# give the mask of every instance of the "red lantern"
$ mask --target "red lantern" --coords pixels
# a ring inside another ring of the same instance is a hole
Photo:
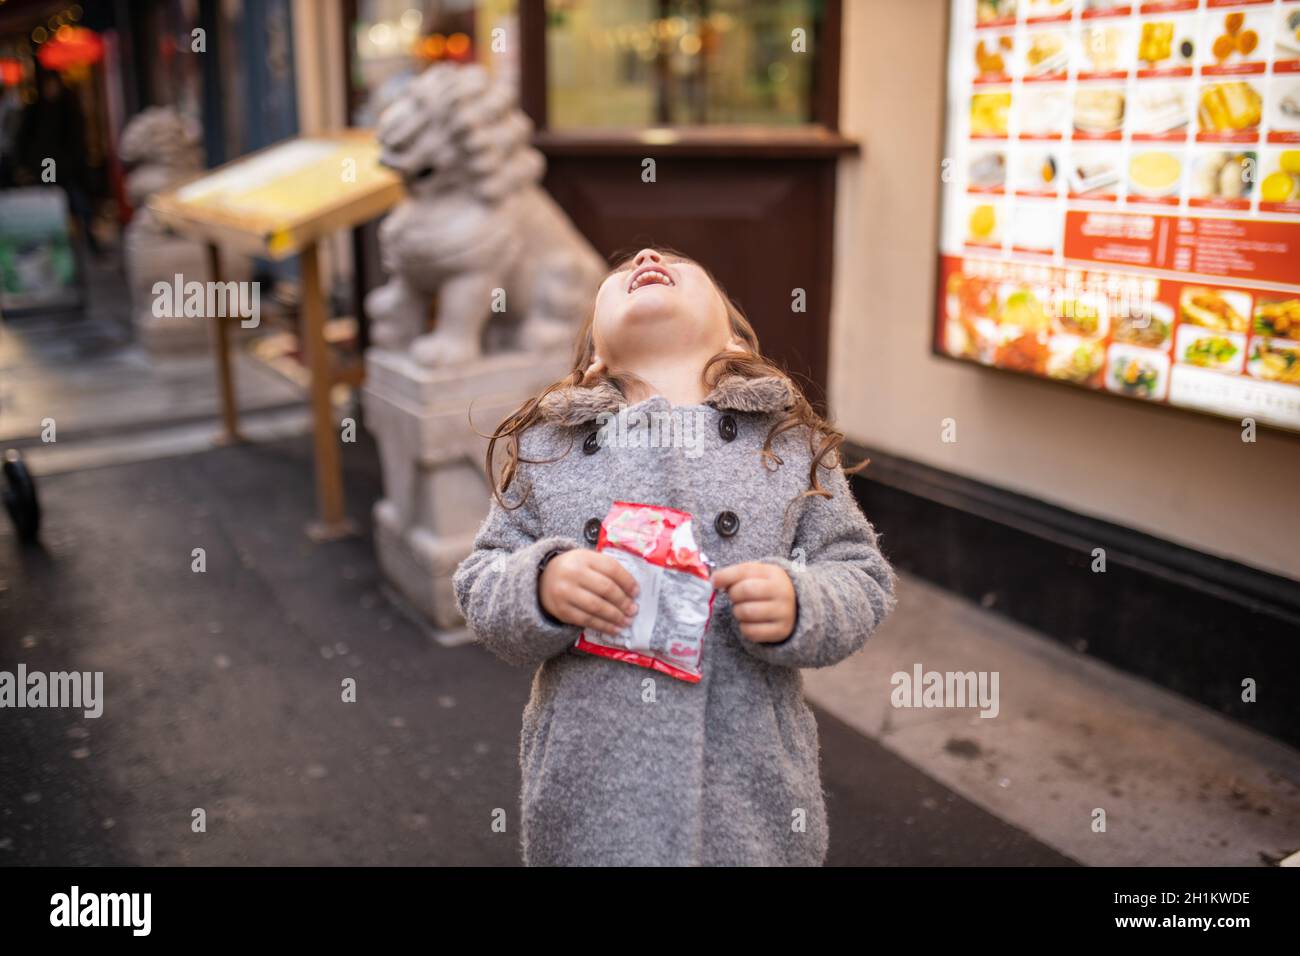
[[[36,55],[42,66],[51,71],[59,71],[88,66],[101,60],[104,54],[104,45],[101,37],[93,31],[79,27],[65,26],[59,28],[54,37],[39,47]]]
[[[17,86],[21,82],[22,76],[22,69],[21,64],[17,59],[9,58],[0,58],[0,85],[9,86]]]

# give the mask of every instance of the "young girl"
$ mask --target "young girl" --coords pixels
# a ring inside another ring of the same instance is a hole
[[[537,667],[521,733],[523,853],[528,865],[820,865],[828,839],[815,718],[803,701],[800,668],[831,666],[856,651],[893,606],[894,576],[853,496],[837,455],[844,437],[821,420],[791,381],[761,355],[752,327],[699,263],[646,248],[606,277],[579,340],[572,373],[508,417],[492,437],[486,458],[491,475],[498,444],[507,446],[491,509],[454,581],[459,607],[479,641],[507,662]],[[698,544],[714,564],[715,599],[702,647],[702,678],[695,684],[574,648],[582,629],[615,635],[637,614],[637,582],[616,559],[595,549],[602,520],[616,500],[664,506],[691,513]],[[704,428],[685,448],[644,441],[605,442],[596,422],[624,411],[694,417]]]

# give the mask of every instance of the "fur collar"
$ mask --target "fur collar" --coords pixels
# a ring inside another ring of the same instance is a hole
[[[704,403],[720,410],[769,414],[786,410],[794,405],[797,394],[793,385],[785,376],[771,375],[750,379],[734,375],[723,377],[705,399]],[[615,412],[628,403],[622,393],[606,380],[589,387],[568,386],[549,393],[539,407],[543,419],[571,426],[581,425],[594,420],[602,413]]]

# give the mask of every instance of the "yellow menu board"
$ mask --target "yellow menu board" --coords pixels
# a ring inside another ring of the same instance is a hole
[[[371,133],[351,130],[339,133],[289,140],[230,163],[151,200],[151,208],[164,220],[184,232],[195,233],[254,254],[280,259],[298,251],[307,243],[331,231],[378,215],[399,200],[403,193],[400,177],[379,165],[379,146]]]

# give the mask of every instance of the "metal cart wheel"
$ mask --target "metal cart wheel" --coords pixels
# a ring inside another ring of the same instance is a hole
[[[17,451],[6,451],[2,468],[6,486],[0,494],[20,540],[25,543],[34,543],[38,537],[40,521],[40,509],[33,477]]]

